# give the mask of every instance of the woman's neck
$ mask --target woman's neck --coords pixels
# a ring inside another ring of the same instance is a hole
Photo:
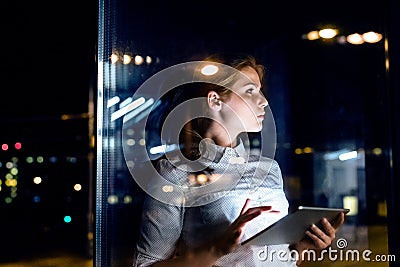
[[[217,145],[225,147],[233,147],[237,146],[237,136],[227,132],[225,128],[220,125],[216,123],[213,123],[208,130],[205,135],[205,138],[209,138],[213,140],[215,143]]]

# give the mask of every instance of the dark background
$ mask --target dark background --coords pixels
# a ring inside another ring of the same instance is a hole
[[[2,59],[1,63],[2,93],[2,102],[1,111],[2,117],[21,116],[46,116],[59,115],[65,113],[78,113],[87,111],[88,91],[89,85],[94,77],[97,33],[97,1],[90,0],[85,2],[75,1],[54,2],[14,1],[5,1],[2,5],[1,27],[2,31]]]
[[[73,0],[61,2],[5,1],[1,9],[2,59],[0,65],[1,91],[0,120],[2,127],[1,135],[2,143],[22,142],[25,150],[32,149],[44,152],[53,152],[59,153],[78,150],[78,154],[84,152],[87,147],[87,117],[89,98],[89,88],[94,86],[96,79],[97,15],[97,1],[91,0],[82,2]],[[62,120],[62,115],[71,115],[69,120]],[[80,152],[78,148],[85,148]]]
[[[0,197],[0,262],[14,261],[32,258],[42,258],[51,251],[71,251],[85,257],[91,254],[87,239],[88,228],[89,172],[88,158],[90,150],[88,132],[89,128],[88,111],[90,88],[94,88],[96,79],[97,27],[98,2],[93,0],[83,1],[2,1],[0,16],[1,44],[0,77],[1,81],[0,98],[0,144],[8,144],[10,148],[6,151],[0,150],[0,174],[3,181]],[[5,186],[6,163],[17,159],[18,177],[17,195],[9,205],[4,201],[10,194],[10,188]],[[36,185],[32,182],[34,176],[41,176],[43,180],[42,184]],[[82,189],[79,193],[72,189],[75,183],[82,184]],[[72,218],[71,223],[65,223],[63,217],[69,214]],[[19,151],[13,147],[16,142],[21,142],[22,147]],[[29,164],[25,161],[30,156],[34,158],[35,163]],[[43,157],[43,163],[36,162],[37,157]],[[67,120],[62,115],[68,115]]]

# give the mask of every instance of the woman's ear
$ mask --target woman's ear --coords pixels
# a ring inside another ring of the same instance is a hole
[[[207,102],[209,107],[213,110],[217,111],[221,110],[222,106],[222,104],[218,93],[214,91],[209,91],[207,95]]]

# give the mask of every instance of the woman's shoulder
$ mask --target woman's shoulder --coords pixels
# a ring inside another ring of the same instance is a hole
[[[248,158],[248,162],[254,162],[264,164],[270,164],[268,165],[279,167],[279,163],[274,159],[270,157],[262,155],[252,154],[250,154]]]
[[[258,168],[258,172],[263,171],[271,175],[278,176],[276,177],[281,177],[281,171],[280,164],[274,159],[266,156],[260,155],[250,155],[248,159],[248,162],[253,165],[257,170]]]
[[[178,154],[168,154],[158,159],[154,164],[155,168],[160,175],[166,179],[172,182],[177,184],[186,183],[189,176],[194,173],[198,173],[202,171],[208,171],[208,168],[199,161],[191,161],[185,158]]]
[[[170,155],[165,155],[158,159],[155,163],[155,167],[157,171],[161,174],[166,172],[167,173],[174,171],[180,171],[185,172],[185,167],[183,163],[179,158],[178,156],[173,154],[168,154]]]

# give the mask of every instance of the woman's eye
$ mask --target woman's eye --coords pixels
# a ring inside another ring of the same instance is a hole
[[[247,88],[246,93],[251,94],[254,92],[254,89],[252,88],[249,89],[248,90]]]

